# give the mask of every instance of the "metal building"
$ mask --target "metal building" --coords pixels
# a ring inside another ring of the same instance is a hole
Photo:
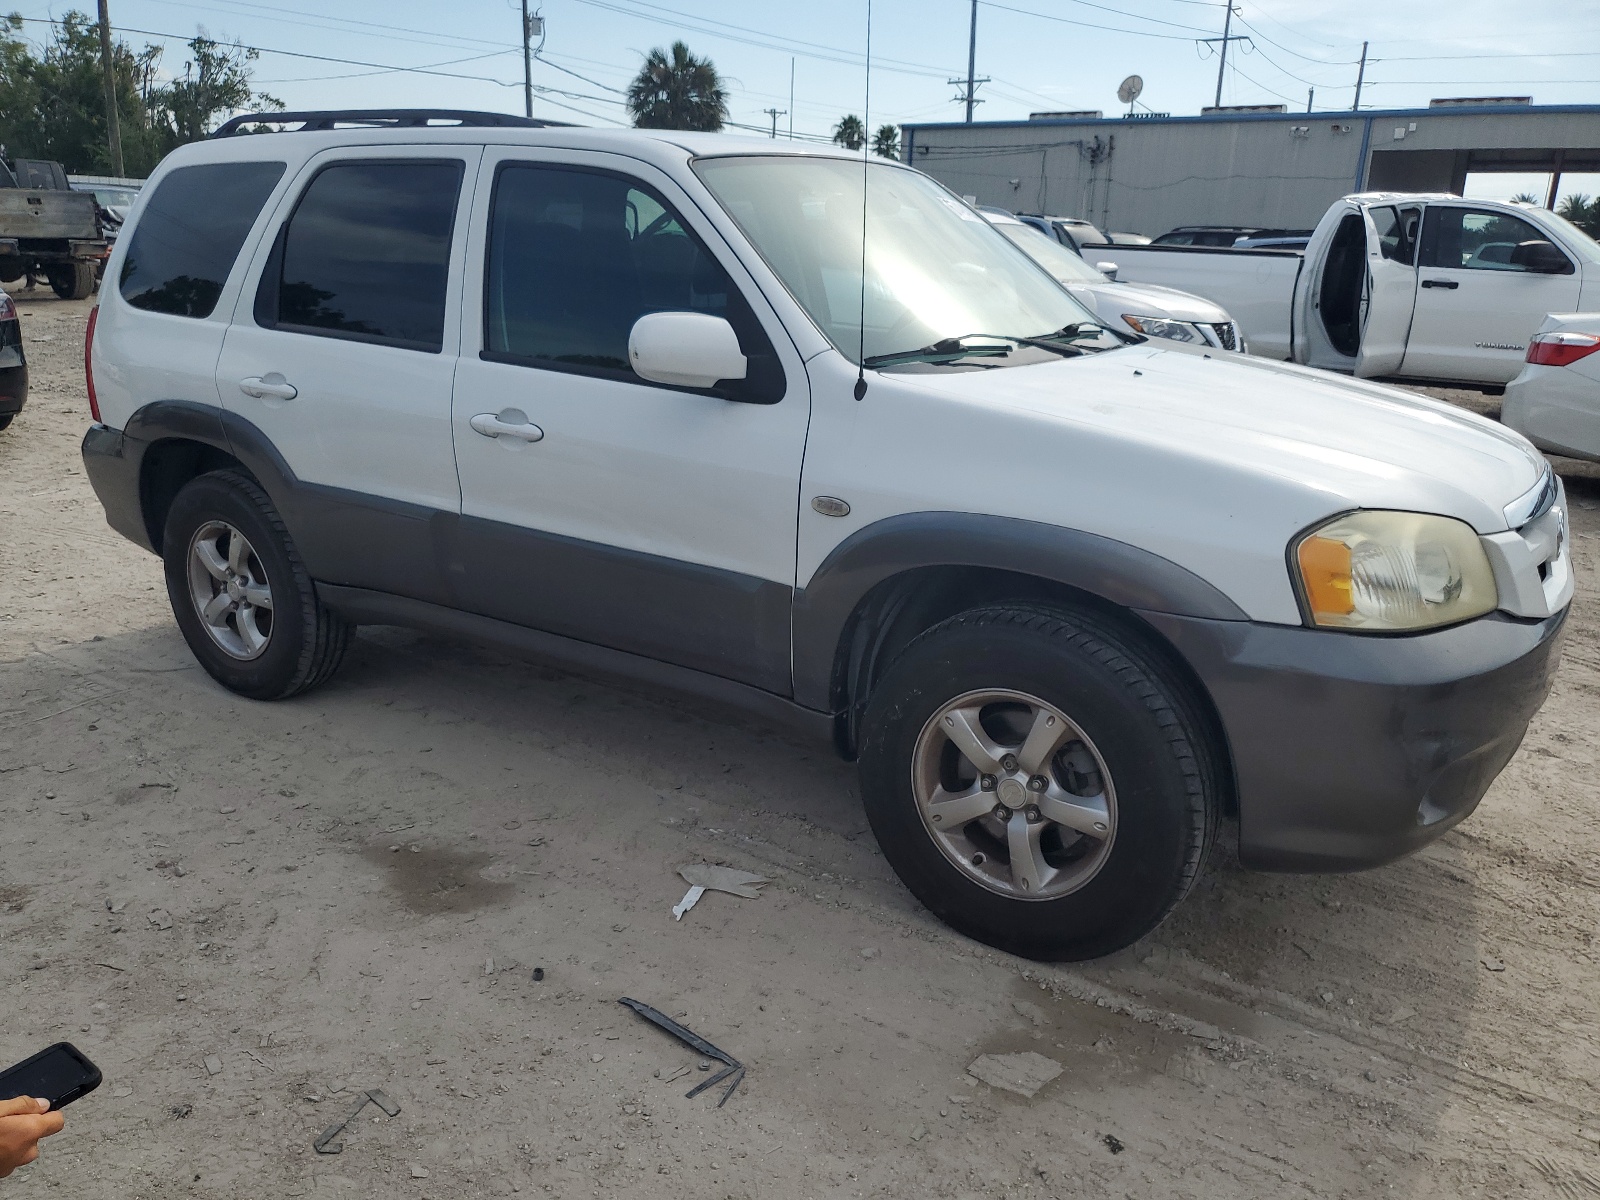
[[[902,137],[904,158],[959,193],[1007,209],[1089,219],[1104,230],[1158,235],[1182,223],[1310,229],[1334,199],[1352,192],[1371,190],[1461,192],[1469,171],[1600,172],[1600,105],[1533,106],[1523,98],[1482,101],[1436,101],[1428,108],[1335,113],[1219,110],[1198,116],[1103,119],[1094,114],[1039,114],[1025,121],[906,125]]]

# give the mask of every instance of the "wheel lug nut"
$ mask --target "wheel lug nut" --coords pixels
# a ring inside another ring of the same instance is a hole
[[[1008,821],[1012,814],[1010,810],[1001,804],[994,809],[994,814],[997,819],[1003,822]]]
[[[1001,766],[1008,772],[1015,771],[1018,765],[1018,761],[1014,754],[1005,754],[1001,761]]]
[[[1033,823],[1037,823],[1042,819],[1042,815],[1038,807],[1030,806],[1026,811],[1025,815],[1028,822]]]
[[[997,786],[997,778],[992,775],[982,775],[980,782],[980,787],[982,791],[994,791]]]
[[[1042,775],[1036,775],[1029,779],[1028,786],[1029,790],[1037,792],[1042,792],[1046,790],[1047,784],[1046,778]]]

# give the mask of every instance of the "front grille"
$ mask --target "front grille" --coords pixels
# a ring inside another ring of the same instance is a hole
[[[1216,323],[1211,326],[1215,333],[1222,348],[1229,351],[1236,350],[1238,343],[1235,323],[1230,322]]]

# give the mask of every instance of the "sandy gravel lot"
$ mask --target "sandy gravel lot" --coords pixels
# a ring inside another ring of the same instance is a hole
[[[1586,1197],[1600,1195],[1600,829],[1593,778],[1600,744],[1600,482],[1586,468],[1569,475],[1580,591],[1554,696],[1475,817],[1416,858],[1359,876],[1308,878],[1248,874],[1217,863],[1173,920],[1129,952],[1080,968],[1041,967],[989,951],[939,927],[892,878],[865,828],[850,766],[738,717],[392,629],[365,629],[343,672],[321,691],[277,706],[235,699],[194,666],[168,614],[158,562],[111,533],[81,471],[84,305],[21,297],[35,394],[0,446],[0,1060],[67,1037],[104,1066],[106,1086],[76,1107],[39,1164],[0,1184],[6,1196],[456,1198],[534,1193],[709,1200],[752,1197]],[[615,1003],[626,994],[660,1007],[750,1064],[728,1106],[684,1097],[698,1058]],[[774,879],[759,900],[710,895],[679,924],[668,912],[684,891],[677,865],[720,860]],[[1024,1050],[1054,1057],[1066,1071],[1029,1101],[966,1076],[976,1054]],[[366,1107],[335,1157],[313,1153],[312,1140],[373,1086],[402,1106],[396,1118]]]

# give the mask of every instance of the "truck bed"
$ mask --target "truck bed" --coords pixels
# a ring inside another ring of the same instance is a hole
[[[97,240],[101,237],[93,194],[85,192],[15,188],[0,188],[0,238],[24,240]]]
[[[1166,286],[1197,295],[1221,305],[1239,324],[1251,353],[1279,359],[1290,357],[1290,315],[1295,283],[1303,255],[1295,250],[1235,250],[1228,248],[1160,246],[1092,245],[1082,247],[1083,258],[1091,264],[1112,263],[1118,268],[1118,280]]]

